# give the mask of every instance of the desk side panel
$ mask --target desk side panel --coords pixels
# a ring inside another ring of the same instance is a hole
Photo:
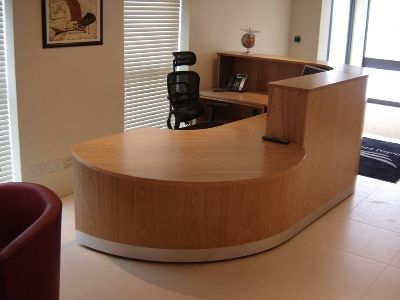
[[[205,249],[226,247],[250,243],[268,238],[292,228],[297,221],[295,218],[300,208],[298,189],[294,186],[297,182],[299,167],[279,177],[242,182],[235,182],[210,185],[206,183],[191,184],[179,183],[170,184],[156,181],[152,182],[132,179],[114,177],[91,169],[75,160],[74,166],[76,224],[77,230],[91,236],[110,241],[127,245],[164,249]]]
[[[304,64],[297,62],[290,62],[270,60],[260,59],[253,56],[232,56],[223,54],[219,54],[219,60],[218,58],[219,66],[218,65],[219,73],[219,87],[226,87],[230,77],[234,74],[241,73],[247,74],[248,78],[246,84],[246,90],[255,92],[268,93],[268,88],[265,83],[279,80],[296,77],[301,75],[304,65]]]
[[[278,138],[302,145],[303,144],[305,128],[307,113],[308,93],[300,90],[296,90],[278,87],[271,87],[269,98],[269,105],[267,113],[266,135]]]
[[[304,206],[301,218],[320,207],[325,201],[344,191],[354,187],[355,182],[358,172],[366,98],[365,92],[367,80],[366,76],[351,80],[319,90],[310,91],[308,98],[307,115],[303,145],[306,151],[306,159],[302,167],[301,186],[303,190],[299,193],[304,196]]]
[[[302,219],[314,212],[328,201],[343,193],[353,189],[358,170],[365,106],[365,96],[367,77],[353,78],[317,89],[307,90],[281,86],[273,86],[269,98],[269,107],[266,134],[301,144],[306,152],[306,157],[301,168],[300,185],[299,193],[302,198],[302,208],[297,219]]]

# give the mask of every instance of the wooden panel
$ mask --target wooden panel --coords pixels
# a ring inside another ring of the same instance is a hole
[[[75,160],[74,165],[76,228],[80,231],[99,238],[124,244],[166,249],[201,249],[231,246],[259,240],[286,230],[294,224],[296,211],[298,207],[295,190],[285,188],[295,180],[295,170],[272,179],[238,183],[234,182],[217,185],[213,184],[171,184],[160,182],[144,182],[131,178],[121,178],[95,171]]]
[[[331,67],[328,66],[326,61],[317,61],[291,57],[287,56],[283,56],[264,54],[258,54],[258,53],[251,55],[244,54],[243,52],[231,51],[227,51],[229,52],[221,52],[216,54],[221,55],[239,58],[249,58],[254,60],[263,61],[273,61],[285,63],[300,64],[302,65],[307,64],[321,67],[330,69],[329,68]],[[358,70],[361,68],[357,68]]]
[[[228,101],[221,101],[223,102],[228,102],[230,107],[225,108],[217,109],[215,113],[214,120],[219,122],[226,123],[234,122],[240,120],[244,119],[261,114],[266,113],[266,107],[254,106],[242,104],[237,104],[236,102]],[[199,100],[205,105],[208,103],[214,103],[215,100],[220,101],[222,99],[218,99],[211,100],[203,98]],[[203,114],[200,118],[196,119],[196,122],[200,122],[208,120],[208,114]]]
[[[204,90],[200,92],[200,97],[206,99],[214,100],[231,103],[235,103],[245,105],[261,107],[267,108],[268,104],[268,95],[264,94],[255,93],[249,92],[244,92],[244,93],[224,91],[222,92],[215,92],[211,90]]]
[[[219,56],[218,54],[218,60],[217,58],[218,66],[217,64],[218,76],[218,87],[222,88],[226,88],[230,78],[234,73],[234,68],[235,58],[230,56]]]
[[[303,218],[315,211],[330,199],[353,186],[357,175],[365,106],[366,77],[355,78],[351,74],[346,81],[336,81],[332,84],[311,89],[280,85],[271,85],[271,92],[269,96],[269,115],[266,128],[266,134],[301,144],[306,149],[306,158],[301,168],[301,183],[299,192],[303,198],[303,206],[299,213],[299,219]],[[329,78],[324,80],[317,80],[321,82],[329,82]]]
[[[363,71],[354,71],[351,73],[342,72],[333,70],[335,71],[324,72],[305,76],[277,81],[267,84],[271,87],[280,87],[297,89],[302,90],[313,90],[322,88],[326,88],[332,85],[338,84],[344,81],[361,77],[366,76],[367,75],[363,75]]]
[[[276,62],[262,61],[261,62],[253,59],[246,59],[242,58],[236,60],[235,68],[233,73],[244,73],[248,75],[248,79],[246,83],[246,88],[250,91],[264,92],[268,92],[267,85],[268,82],[300,76],[302,72],[303,65],[287,63]]]
[[[268,92],[268,88],[266,84],[273,81],[289,78],[300,76],[303,68],[304,64],[279,62],[263,60],[258,60],[251,56],[235,57],[220,55],[219,61],[223,62],[220,64],[219,74],[220,78],[219,79],[220,87],[226,87],[230,77],[234,74],[241,73],[247,74],[248,78],[246,84],[246,90],[255,92],[266,93]]]
[[[304,144],[308,158],[302,168],[303,177],[304,201],[303,216],[316,209],[326,200],[331,198],[350,186],[354,186],[355,181],[358,170],[365,105],[366,77],[351,80],[328,88],[310,92],[307,110],[307,117]],[[315,189],[306,189],[312,185]]]
[[[245,55],[237,52],[218,53],[219,71],[219,87],[226,87],[230,77],[234,74],[239,73],[244,73],[248,75],[248,79],[246,84],[246,88],[248,91],[268,93],[268,88],[267,83],[295,77],[301,76],[304,65],[307,64],[324,67],[328,67],[327,65],[316,61],[296,59],[286,57],[263,55]]]
[[[304,133],[305,129],[307,103],[307,93],[300,91],[291,89],[271,87],[269,99],[268,118],[266,125],[266,135],[290,141],[299,144],[303,144]]]

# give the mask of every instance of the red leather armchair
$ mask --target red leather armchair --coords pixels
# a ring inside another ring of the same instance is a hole
[[[61,216],[62,205],[58,196],[46,187],[29,183],[6,183],[0,185],[0,300],[54,300],[59,299]]]

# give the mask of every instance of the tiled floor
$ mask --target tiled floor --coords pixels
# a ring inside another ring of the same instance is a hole
[[[329,299],[357,299],[396,300],[400,299],[400,186],[360,176],[357,181],[356,193],[333,209],[285,244],[263,253],[244,258],[221,262],[188,264],[159,263],[130,260],[103,254],[77,245],[74,239],[74,227],[73,196],[64,198],[62,248],[61,287],[61,300],[94,299],[99,300],[142,299],[178,299],[269,299],[276,300],[293,299],[298,300]]]
[[[389,141],[393,141],[390,139],[398,139],[392,142],[399,142],[400,138],[400,107],[393,107],[382,105],[367,103],[366,108],[365,118],[364,125],[364,134],[379,136],[378,139],[386,139]]]

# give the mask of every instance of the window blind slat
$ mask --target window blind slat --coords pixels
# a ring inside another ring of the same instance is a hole
[[[180,0],[150,0],[146,1],[124,0],[124,71],[125,81],[124,126],[125,130],[144,126],[165,127],[169,108],[167,96],[166,78],[168,73],[172,71],[173,52],[178,50],[180,18]]]
[[[10,117],[8,100],[7,85],[7,81],[6,70],[7,68],[5,51],[6,47],[5,42],[5,33],[4,26],[5,28],[4,7],[4,0],[0,0],[0,183],[5,182],[12,181],[13,179],[12,159],[11,152],[10,125]]]

